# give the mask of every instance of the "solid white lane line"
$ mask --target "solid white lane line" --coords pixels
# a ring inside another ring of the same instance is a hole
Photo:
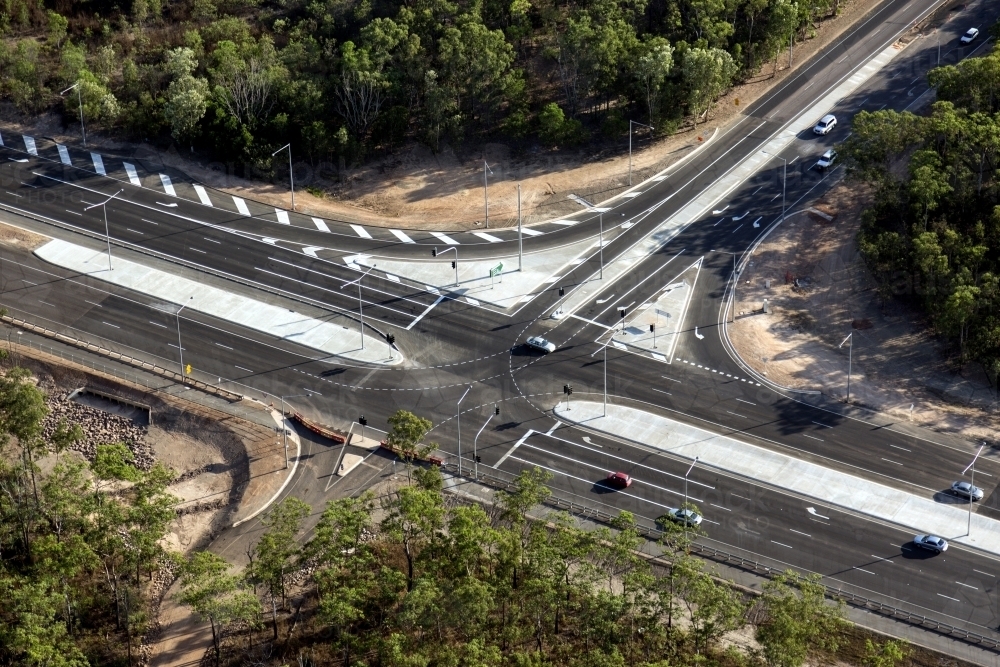
[[[67,209],[65,209],[66,211],[76,215],[82,216],[83,214],[79,212],[74,211]]]
[[[206,206],[212,207],[213,205],[205,189],[202,185],[198,184],[193,184],[193,188],[194,188],[199,199],[202,204]]]
[[[397,229],[390,229],[389,231],[395,236],[403,243],[416,243],[409,236],[402,231]]]

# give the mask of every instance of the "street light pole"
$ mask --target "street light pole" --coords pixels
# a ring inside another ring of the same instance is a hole
[[[291,199],[291,207],[294,212],[295,208],[294,187],[294,176],[292,166],[292,156],[290,146],[290,142],[271,154],[273,158],[278,153],[286,149],[288,150],[289,165],[290,173]]]
[[[454,246],[450,246],[439,252],[455,251],[455,261],[453,262],[455,271],[455,284],[456,288],[459,284],[458,269],[458,263],[457,248]],[[432,256],[435,257],[439,254],[438,250],[435,246],[432,250]]]
[[[522,238],[522,224],[521,201],[521,186],[519,182],[517,186],[518,224],[518,232],[519,264],[518,271],[520,272],[522,268],[523,245]]]
[[[97,206],[101,206],[103,210],[104,219],[106,230],[106,238],[109,263],[109,270],[113,270],[112,261],[110,239],[109,229],[106,208],[106,204],[123,192],[121,188],[119,191],[109,197],[103,202],[91,205],[85,208],[84,211],[89,210]]]
[[[178,343],[180,366],[180,371],[182,383],[183,385],[185,382],[185,368],[183,360],[183,350],[181,337],[181,333],[179,325],[179,315],[181,311],[189,305],[190,300],[193,300],[193,296],[189,297],[189,302],[183,304],[175,313],[177,336],[178,334]]]
[[[603,212],[599,212],[599,233],[600,237],[599,241],[600,255],[600,280],[603,280]]]
[[[604,355],[603,366],[604,386],[603,409],[603,416],[607,417],[607,348],[613,339],[613,334],[603,345],[600,349],[595,351],[591,356],[592,357],[603,350]]]
[[[847,384],[847,391],[846,402],[849,402],[850,394],[850,387],[852,367],[853,345],[853,332],[851,332],[838,347],[839,350],[846,343],[850,340],[849,349],[849,368]]]
[[[374,269],[376,265],[373,264],[370,268],[363,273],[360,277],[353,281],[352,281],[345,284],[340,288],[343,289],[357,282],[359,293],[359,312],[360,320],[361,342],[361,350],[365,349],[364,339],[363,305],[362,296],[362,280],[370,271]]]
[[[456,415],[458,427],[458,473],[460,477],[462,473],[461,437],[460,414],[461,416],[460,407],[461,403],[464,399],[471,389],[471,384],[463,394],[457,403],[457,410]]]
[[[783,161],[783,176],[782,199],[782,214],[781,221],[784,222],[786,214],[786,197],[787,175],[787,159],[779,155],[772,154],[765,151],[761,151],[762,153],[771,157],[775,157]]]
[[[630,120],[629,123],[629,161],[628,184],[631,188],[632,182],[632,141],[633,125],[639,125],[647,128],[653,131],[654,129],[652,126]]]
[[[483,431],[495,415],[499,413],[499,408],[496,408],[490,415],[477,434],[474,440],[474,476],[478,481],[478,465],[477,446],[478,438]]]
[[[984,442],[980,447],[972,461],[962,473],[963,475],[971,469],[971,485],[969,501],[969,507],[967,531],[967,535],[971,537],[971,526],[972,506],[974,502],[973,495],[975,491],[974,479],[975,469],[975,463],[985,447],[986,443]]]
[[[485,228],[489,229],[489,221],[488,214],[489,216],[488,201],[488,189],[487,170],[489,174],[493,174],[492,170],[484,159],[484,169],[483,173],[484,177],[484,196],[485,218]]]
[[[684,479],[685,483],[684,490],[684,502],[682,508],[684,524],[684,536],[686,542],[686,537],[688,521],[687,507],[688,501],[688,477],[699,460],[699,456],[696,456],[685,474]]]
[[[712,252],[717,252],[732,255],[733,259],[733,321],[735,324],[735,316],[737,304],[737,288],[738,284],[737,265],[737,257],[738,253],[727,251],[713,249]]]
[[[80,115],[83,142],[83,146],[86,147],[86,136],[82,103],[82,99],[80,89],[80,83],[78,82],[71,86],[60,93],[61,96],[73,89],[77,89],[78,99],[78,104]]]

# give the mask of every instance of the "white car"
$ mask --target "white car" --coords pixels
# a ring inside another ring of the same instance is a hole
[[[913,540],[915,546],[939,553],[945,552],[948,548],[948,542],[944,539],[940,537],[929,535],[916,535]]]
[[[954,494],[967,498],[974,502],[982,500],[984,496],[983,490],[974,486],[968,482],[960,481],[956,481],[951,485],[951,489]]]
[[[665,514],[661,519],[667,519],[676,523],[683,524],[696,527],[701,525],[703,518],[700,514],[689,509],[673,508],[669,508]]]
[[[836,117],[832,114],[828,114],[822,118],[813,128],[813,133],[820,135],[826,135],[836,127],[837,123]]]
[[[827,169],[834,163],[837,158],[837,154],[835,150],[831,149],[824,153],[818,161],[816,165],[818,169],[823,170]]]
[[[970,28],[967,32],[963,34],[960,40],[964,44],[968,44],[975,40],[978,37],[979,31],[977,28]]]
[[[526,341],[526,345],[531,348],[535,349],[544,353],[550,353],[556,351],[556,346],[552,343],[543,338],[535,336],[536,337],[529,337]]]

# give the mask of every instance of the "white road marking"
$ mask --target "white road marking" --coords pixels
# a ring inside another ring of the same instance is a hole
[[[232,350],[235,348],[228,346],[227,346],[217,342],[213,343],[217,346],[230,350]]]
[[[162,185],[164,189],[165,193],[171,196],[177,196],[176,192],[168,175],[160,173],[159,176]]]
[[[102,155],[95,153],[90,153],[91,157],[94,167],[96,173],[103,176],[107,176],[103,162]]]
[[[655,352],[650,355],[655,359],[662,362],[666,362],[666,357],[663,355]]]
[[[793,549],[794,547],[778,542],[771,540],[771,542],[780,546],[782,546],[786,548]]]
[[[551,435],[558,427],[562,425],[560,421],[556,420],[552,427],[546,432],[546,435]]]
[[[823,440],[819,438],[805,434],[800,434],[803,435],[805,437],[819,441],[821,441],[822,443]]]
[[[973,589],[974,590],[979,590],[979,588],[960,582],[956,581],[955,583],[959,584],[958,585]]]
[[[247,372],[253,373],[255,372],[251,370],[237,365],[235,365],[235,368],[246,371]]]
[[[961,602],[962,601],[956,598],[938,593],[937,595],[946,598],[957,602]]]
[[[71,162],[68,150],[65,146],[61,144],[57,144],[57,148],[59,153],[62,164],[67,165],[71,165]]]
[[[901,466],[902,466],[905,464],[898,462],[882,457],[882,460],[885,461]]]
[[[681,383],[681,381],[667,376],[660,376],[663,378],[674,382]]]
[[[275,211],[278,223],[284,225],[290,225],[289,215],[287,211],[281,209],[275,208]]]
[[[204,240],[221,245],[222,243],[221,241],[215,240],[208,237],[203,237]]]
[[[142,235],[145,235],[145,233],[130,228],[126,228],[127,230],[128,231]]]
[[[207,254],[207,252],[193,247],[189,247],[189,250],[192,250],[198,252],[202,254]]]
[[[330,230],[326,223],[322,219],[315,217],[310,218],[314,224],[319,231],[326,232],[330,232]]]
[[[732,510],[730,509],[714,503],[710,503],[710,505],[723,510],[731,512]]]
[[[245,216],[250,217],[250,212],[247,206],[245,201],[241,198],[233,196],[234,203],[239,213]]]
[[[565,226],[572,226],[577,224],[581,221],[571,220],[555,220],[550,222],[554,224]]]
[[[892,560],[879,556],[872,554],[871,557],[884,561],[891,564],[895,564]]]
[[[123,163],[124,168],[132,185],[139,187],[141,187],[141,182],[138,176],[135,168],[133,164],[127,163]]]
[[[497,470],[511,454],[534,432],[533,429],[529,429],[497,462],[493,467]]]
[[[355,224],[351,224],[350,226],[360,238],[372,239],[372,237],[368,231],[363,227],[359,225]],[[329,229],[327,228],[322,231],[329,231]],[[326,227],[325,222],[322,226]]]
[[[32,155],[38,156],[36,144],[34,138],[29,136],[23,135],[23,138],[27,152]]]
[[[864,569],[859,567],[853,566],[853,569],[873,575],[877,576],[876,573]]]
[[[406,330],[410,330],[421,320],[435,307],[440,303],[446,298],[444,295],[441,295],[430,305],[406,327]],[[435,289],[434,293],[438,293]]]
[[[465,297],[466,301],[471,305],[475,306],[479,306],[480,302],[477,300],[471,297],[466,296],[468,297]]]
[[[529,228],[522,227],[522,233],[531,236],[535,236],[542,235],[545,233],[540,231]]]
[[[391,281],[398,283],[401,283],[400,278],[392,274],[386,273],[385,278]]]
[[[198,184],[194,184],[193,186],[200,201],[203,205],[211,207],[213,205],[205,189],[202,185]]]
[[[735,400],[751,405],[755,405],[757,404],[743,399],[736,398]]]
[[[396,229],[390,229],[389,231],[395,236],[403,243],[415,243],[409,236],[400,230]]]
[[[492,243],[502,242],[504,240],[497,237],[487,233],[483,232],[476,232],[472,232],[472,234],[476,236]]]
[[[651,388],[652,390],[656,392],[661,393],[668,395],[672,395],[671,393],[664,390],[662,390],[655,388]]]
[[[727,410],[726,412],[729,414],[742,418],[747,418],[746,416],[736,413],[732,412]]]
[[[821,426],[825,428],[833,428],[833,427],[824,423],[822,423],[815,421],[810,422],[812,423]]]
[[[149,321],[149,323],[155,326],[162,328],[168,329],[169,327],[160,323],[152,321]]]
[[[789,529],[791,533],[792,532],[797,533],[797,534],[812,538],[813,537],[809,534],[793,529]]]
[[[443,233],[439,232],[434,232],[430,232],[430,234],[444,243],[451,245],[459,245],[459,242],[455,240],[449,236]]]
[[[911,452],[912,450],[907,448],[890,444],[889,446],[895,448],[900,449],[904,451]]]
[[[102,321],[103,324],[116,328],[121,328],[120,326],[112,324],[108,322],[104,321]]]
[[[994,579],[996,575],[981,571],[977,569],[973,568],[973,571],[987,576],[994,577]]]

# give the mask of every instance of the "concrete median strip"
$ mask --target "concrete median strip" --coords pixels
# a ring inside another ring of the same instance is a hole
[[[971,522],[971,535],[966,534],[968,511],[966,507],[948,505],[860,477],[802,460],[641,410],[609,404],[604,417],[602,402],[574,401],[568,412],[563,404],[556,406],[555,413],[560,419],[690,459],[697,456],[702,464],[810,498],[823,503],[894,524],[918,533],[927,533],[942,536],[950,541],[1000,556],[1000,522],[974,513]]]
[[[273,305],[118,257],[113,260],[114,271],[108,271],[108,258],[104,252],[60,240],[53,240],[35,250],[35,254],[44,261],[171,303],[186,302],[189,309],[269,335],[308,347],[328,355],[377,364],[395,364],[402,360],[400,353],[394,354],[382,338],[367,334],[363,350],[357,322],[344,319],[350,326],[315,319],[279,306]]]

